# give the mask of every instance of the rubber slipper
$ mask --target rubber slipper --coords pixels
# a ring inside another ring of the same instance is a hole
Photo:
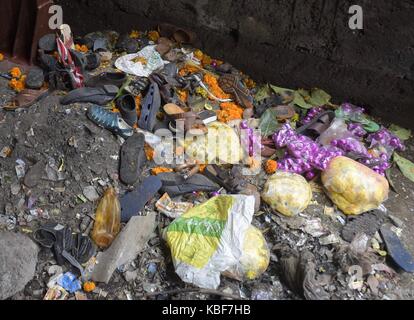
[[[213,192],[219,190],[220,186],[209,179],[205,176],[200,174],[196,174],[188,179],[184,179],[184,177],[178,173],[171,172],[169,173],[162,173],[157,176],[161,179],[162,183],[161,193],[168,193],[172,197],[186,194],[194,192]]]
[[[253,108],[253,99],[249,91],[243,84],[238,76],[231,74],[224,74],[219,79],[219,85],[223,91],[234,96],[236,102],[245,108]]]
[[[95,255],[97,249],[91,238],[87,236],[77,233],[75,237],[75,245],[73,246],[72,253],[74,258],[81,264],[83,264],[87,262],[91,257]]]
[[[147,89],[150,83],[149,79],[145,77],[139,77],[136,79],[131,81],[128,86],[127,90],[132,94],[135,96],[137,96],[139,95]]]
[[[121,146],[120,165],[120,179],[124,184],[129,185],[133,185],[138,179],[141,173],[142,167],[146,161],[146,157],[144,149],[145,143],[145,136],[142,134],[135,134],[127,139],[125,143]]]
[[[35,90],[29,89],[25,89],[20,92],[17,95],[12,104],[8,105],[4,105],[2,109],[10,111],[16,110],[22,108],[27,108],[49,95],[49,90],[47,89]]]
[[[157,176],[150,176],[144,180],[142,184],[135,190],[126,194],[120,198],[121,210],[121,221],[127,223],[133,216],[137,216],[144,208],[147,203],[155,196],[162,186],[161,179]]]
[[[158,85],[156,83],[152,83],[150,86],[141,106],[141,115],[139,120],[138,125],[140,129],[152,132],[154,128],[156,121],[156,117],[161,105],[161,99]]]
[[[127,78],[128,78],[126,74],[122,72],[104,72],[87,80],[85,84],[86,87],[102,87],[106,85],[112,85],[117,87],[121,87],[127,80]]]
[[[116,99],[115,103],[118,109],[119,109],[123,119],[127,122],[126,123],[132,127],[137,124],[137,115],[135,97],[130,94],[126,94],[122,96],[121,96],[117,99]]]
[[[106,86],[96,88],[86,87],[81,88],[70,91],[66,96],[61,99],[61,104],[66,105],[74,103],[88,102],[93,103],[100,105],[104,105],[110,102],[115,98],[118,93],[119,89],[118,87],[111,85],[104,85]]]
[[[133,128],[128,125],[120,116],[120,114],[109,111],[100,106],[96,105],[92,105],[89,109],[87,114],[89,119],[98,125],[124,138],[127,138],[133,135]]]
[[[56,223],[49,223],[34,231],[33,236],[33,240],[38,243],[43,247],[49,248],[49,249],[53,248],[54,245],[56,241],[57,234],[62,228],[63,230],[63,226],[61,226]]]
[[[308,136],[316,137],[320,135],[329,128],[332,122],[335,117],[335,112],[331,111],[327,111],[320,114],[316,117],[309,123],[297,129],[296,131],[298,134],[302,134]]]
[[[403,270],[410,273],[414,273],[414,258],[404,246],[399,238],[396,233],[392,231],[389,225],[384,225],[380,230],[383,239],[386,246],[387,251],[389,255],[396,264]]]
[[[115,48],[118,51],[125,51],[129,54],[135,53],[139,51],[140,47],[140,42],[136,39],[130,38],[129,34],[122,34],[118,39]]]
[[[386,217],[385,213],[379,210],[374,210],[363,214],[354,218],[350,218],[347,224],[343,227],[342,232],[342,238],[348,242],[352,242],[357,234],[362,233],[366,234],[370,238],[372,238],[385,222],[387,217]]]

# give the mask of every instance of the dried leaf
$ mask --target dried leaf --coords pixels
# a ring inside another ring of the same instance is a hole
[[[329,94],[324,91],[320,89],[312,89],[311,93],[311,97],[309,103],[313,105],[314,106],[321,106],[326,105],[330,103],[331,97]]]
[[[406,177],[413,182],[414,182],[414,163],[397,154],[398,153],[394,153],[394,161],[398,166],[405,177]]]
[[[255,96],[255,100],[257,101],[261,101],[269,97],[271,92],[270,93],[270,89],[269,85],[264,85],[259,88]]]

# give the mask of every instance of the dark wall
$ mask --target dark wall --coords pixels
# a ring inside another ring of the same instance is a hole
[[[55,0],[64,6],[64,20],[79,34],[101,29],[114,29],[119,31],[152,28],[159,22],[170,22],[183,27],[189,27],[197,32],[201,41],[201,47],[211,55],[228,61],[255,78],[288,87],[319,87],[328,91],[340,102],[345,100],[366,106],[373,114],[414,129],[414,0],[359,0],[355,1],[337,0],[201,0]],[[348,27],[348,10],[352,4],[360,4],[364,10],[364,30],[354,31]]]

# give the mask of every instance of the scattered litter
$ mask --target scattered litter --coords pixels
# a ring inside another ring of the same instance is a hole
[[[69,272],[66,272],[66,273],[60,276],[57,280],[57,284],[63,288],[70,293],[74,293],[77,291],[81,290],[81,282],[77,279],[75,275]]]
[[[179,217],[183,214],[185,213],[194,206],[192,203],[186,202],[176,202],[172,201],[168,194],[166,193],[156,202],[156,207],[158,211],[163,213],[170,218],[174,219]]]
[[[20,159],[17,159],[16,162],[15,171],[16,169],[16,174],[18,179],[22,179],[25,175],[26,171],[26,165],[24,161]]]
[[[97,201],[100,197],[95,188],[96,187],[90,186],[88,186],[83,189],[83,194],[89,201],[93,202]]]

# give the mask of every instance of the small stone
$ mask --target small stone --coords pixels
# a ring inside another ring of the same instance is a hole
[[[138,276],[138,271],[136,270],[134,271],[127,271],[124,273],[124,277],[127,282],[131,282],[135,281]]]
[[[83,194],[88,200],[92,202],[97,201],[100,197],[95,188],[96,187],[90,186],[88,186],[83,189]]]
[[[21,187],[20,183],[16,182],[12,184],[11,187],[11,191],[12,195],[16,195],[20,192],[21,188]]]
[[[36,90],[41,88],[44,82],[44,76],[43,71],[41,68],[37,67],[32,67],[29,71],[26,78],[25,83],[26,87],[29,89],[36,89]]]
[[[38,252],[38,248],[34,242],[28,237],[22,234],[5,231],[0,231],[0,299],[1,300],[6,299],[14,295],[23,289],[29,281],[33,279],[35,272],[38,259],[37,256]]]

